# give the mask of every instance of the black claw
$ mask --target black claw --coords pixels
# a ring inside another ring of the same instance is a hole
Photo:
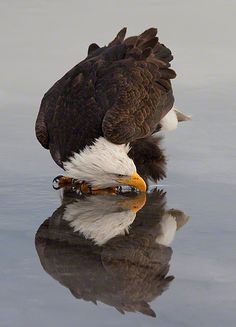
[[[53,180],[52,185],[53,183],[52,187],[53,185],[53,189],[58,190],[61,188],[59,185],[60,178],[64,177],[62,176],[64,175],[60,175],[56,176]]]

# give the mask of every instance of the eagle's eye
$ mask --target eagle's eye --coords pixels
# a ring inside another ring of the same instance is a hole
[[[118,174],[116,175],[120,178],[125,176],[126,175],[120,174]]]

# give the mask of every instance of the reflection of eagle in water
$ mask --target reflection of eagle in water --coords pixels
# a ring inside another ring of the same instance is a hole
[[[165,158],[159,147],[159,138],[151,136],[163,127],[176,127],[177,119],[184,120],[184,116],[173,108],[174,99],[170,79],[175,78],[175,72],[169,68],[172,57],[170,50],[158,41],[156,28],[151,28],[138,36],[125,38],[126,29],[122,29],[115,38],[108,46],[100,47],[94,43],[89,46],[87,58],[74,67],[57,82],[52,87],[44,96],[36,122],[36,135],[40,143],[49,150],[56,163],[67,171],[70,176],[77,179],[86,181],[92,186],[100,188],[122,185],[131,185],[145,191],[145,184],[140,175],[145,179],[151,178],[155,181],[165,177]]]
[[[36,235],[36,247],[43,268],[54,278],[69,289],[76,298],[94,302],[100,301],[114,307],[122,313],[136,311],[155,317],[155,313],[150,307],[149,303],[166,290],[173,277],[167,276],[172,252],[169,246],[174,237],[175,231],[187,221],[186,217],[180,210],[165,210],[165,195],[160,192],[147,194],[147,200],[145,206],[143,195],[130,194],[114,196],[103,196],[103,202],[98,200],[99,196],[81,197],[64,199],[64,203],[40,227]],[[114,221],[111,227],[111,219],[113,215]]]

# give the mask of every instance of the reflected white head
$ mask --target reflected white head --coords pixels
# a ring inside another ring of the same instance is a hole
[[[83,234],[85,238],[93,240],[95,244],[100,246],[104,244],[112,238],[118,235],[123,235],[129,231],[129,227],[136,217],[136,212],[130,208],[122,208],[122,202],[116,201],[116,197],[98,196],[93,197],[86,197],[83,201],[79,200],[67,205],[64,212],[63,219],[69,222],[70,227],[73,228],[73,232],[79,232]]]
[[[136,216],[136,213],[145,205],[146,199],[146,193],[141,193],[131,197],[127,197],[119,195],[115,196],[106,196],[102,195],[83,197],[85,198],[79,198],[73,202],[66,205],[63,216],[63,219],[69,222],[70,227],[73,228],[73,231],[82,233],[87,238],[93,240],[95,244],[102,245],[112,238],[118,235],[123,235],[129,232],[129,227],[133,222]]]

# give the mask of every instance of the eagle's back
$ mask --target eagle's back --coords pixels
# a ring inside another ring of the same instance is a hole
[[[172,57],[170,50],[160,43],[156,35],[156,29],[151,28],[140,35],[124,39],[126,29],[121,30],[113,41],[106,47],[100,48],[95,44],[90,45],[87,58],[73,68],[58,81],[52,87],[44,96],[36,122],[36,135],[39,141],[44,147],[49,149],[54,160],[61,166],[74,152],[78,152],[88,145],[92,144],[95,139],[102,136],[115,143],[128,143],[152,134],[161,118],[171,109],[174,101],[170,79],[175,77],[174,71],[169,68]]]

